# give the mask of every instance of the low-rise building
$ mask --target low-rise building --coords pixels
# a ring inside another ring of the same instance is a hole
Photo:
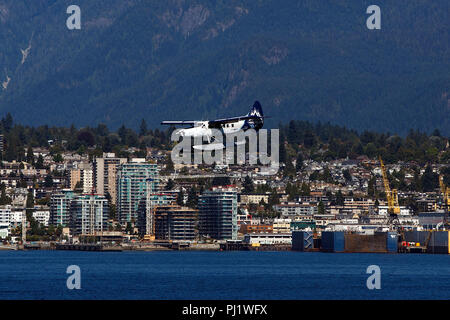
[[[286,202],[284,203],[278,204],[273,206],[275,211],[284,217],[289,217],[299,215],[313,215],[317,213],[318,209],[317,205],[306,203],[300,203]]]
[[[399,215],[402,216],[407,216],[411,215],[410,209],[404,206],[400,206],[400,211]],[[378,209],[378,214],[386,216],[388,213],[388,206],[379,206]]]
[[[291,219],[274,219],[273,226],[273,233],[278,233],[283,234],[290,233],[291,231]]]
[[[49,224],[50,217],[50,213],[49,209],[38,208],[36,209],[35,207],[35,210],[32,215],[36,220],[39,223],[45,226],[48,226]]]
[[[246,204],[260,204],[262,200],[264,203],[268,203],[269,195],[267,194],[241,194],[240,197],[240,202]]]
[[[262,245],[266,245],[283,244],[290,245],[292,242],[292,237],[291,233],[284,234],[264,233],[254,233],[250,234],[246,234],[244,237],[244,241],[242,242],[253,245],[257,244]]]
[[[244,234],[255,233],[273,233],[273,225],[269,224],[242,224],[240,227],[240,233]]]

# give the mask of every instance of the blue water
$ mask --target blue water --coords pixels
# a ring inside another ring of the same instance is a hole
[[[0,251],[0,299],[226,299],[436,299],[450,299],[450,255],[404,254],[343,254],[287,252],[115,252],[39,251]],[[366,270],[369,265],[378,265],[381,269],[381,290],[368,290],[366,286],[367,277]],[[81,290],[68,290],[66,284],[67,276],[66,269],[69,265],[78,265],[81,270]]]

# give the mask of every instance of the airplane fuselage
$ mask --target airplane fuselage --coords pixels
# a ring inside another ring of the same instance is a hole
[[[240,131],[245,131],[251,129],[259,130],[263,125],[264,121],[264,117],[261,105],[258,101],[256,101],[248,114],[243,116],[207,121],[191,121],[187,120],[175,121],[163,121],[162,125],[189,125],[192,127],[177,130],[177,134],[182,137],[204,138],[206,137],[209,143],[215,140],[214,135],[214,130],[220,130],[224,135],[236,133]]]
[[[179,135],[183,137],[205,137],[212,136],[213,133],[211,128],[209,128],[208,121],[200,121],[195,123],[195,126],[191,128],[180,129],[178,132]],[[225,135],[238,132],[243,129],[246,120],[241,120],[234,122],[221,124],[220,128]]]

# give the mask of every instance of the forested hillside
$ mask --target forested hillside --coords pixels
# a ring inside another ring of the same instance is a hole
[[[325,0],[284,1],[277,0],[253,1],[234,0],[220,1],[76,0],[82,11],[82,30],[68,30],[66,26],[67,8],[74,1],[58,0],[0,0],[0,115],[10,112],[18,122],[31,125],[92,126],[103,123],[115,129],[123,124],[136,129],[143,117],[152,128],[165,119],[201,119],[245,114],[254,100],[260,100],[266,114],[272,116],[266,124],[273,127],[290,120],[327,121],[359,130],[372,130],[405,134],[412,128],[432,133],[436,127],[443,134],[450,134],[450,103],[449,4],[447,0],[425,1],[376,1],[382,11],[382,30],[368,30],[366,26],[366,9],[372,2]]]

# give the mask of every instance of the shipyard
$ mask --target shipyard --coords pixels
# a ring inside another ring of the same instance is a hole
[[[385,165],[381,157],[374,160],[365,158],[355,161],[345,160],[319,164],[311,161],[297,162],[299,183],[292,179],[283,179],[284,171],[279,172],[276,179],[261,174],[251,166],[221,175],[227,168],[214,166],[200,168],[190,165],[177,165],[178,170],[195,174],[195,179],[166,173],[165,167],[145,158],[119,158],[111,153],[106,153],[91,164],[72,160],[76,168],[70,170],[66,180],[62,176],[57,184],[69,183],[70,188],[56,189],[54,180],[51,189],[22,190],[11,194],[11,203],[0,207],[0,235],[3,239],[2,250],[68,250],[113,252],[173,250],[196,251],[271,251],[399,253],[449,254],[448,213],[450,195],[446,180],[447,166],[426,166],[420,179],[434,179],[434,188],[427,192],[400,191],[392,186],[392,174],[408,167]],[[3,172],[10,175],[14,170],[33,172],[32,167],[23,167],[5,163]],[[164,159],[162,154],[149,152],[150,159]],[[34,197],[39,204],[29,205]],[[145,190],[142,195],[131,190]],[[43,204],[48,198],[48,208]],[[111,219],[112,208],[115,218]],[[4,194],[8,190],[4,184]]]

